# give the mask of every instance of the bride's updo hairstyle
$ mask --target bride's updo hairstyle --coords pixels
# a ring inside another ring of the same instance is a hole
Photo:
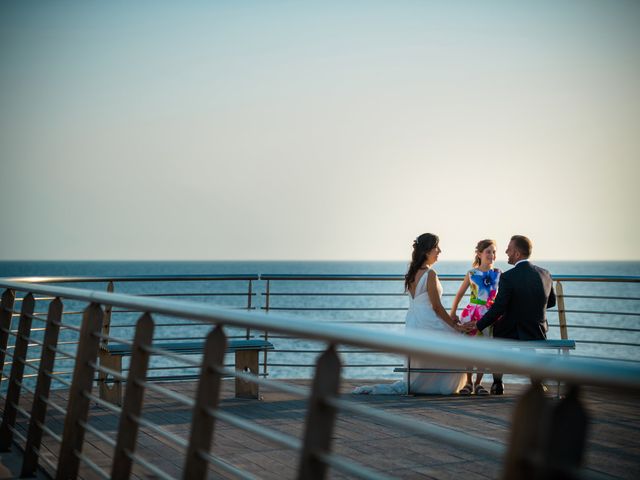
[[[495,247],[497,246],[496,241],[491,239],[485,239],[478,242],[475,248],[475,255],[473,263],[473,267],[479,267],[481,264],[480,254],[488,247],[492,245]]]
[[[429,233],[424,233],[416,238],[413,243],[413,249],[411,262],[408,271],[405,276],[405,291],[409,291],[409,286],[413,283],[416,273],[423,265],[427,258],[427,254],[436,247],[438,246],[439,240],[437,235]]]

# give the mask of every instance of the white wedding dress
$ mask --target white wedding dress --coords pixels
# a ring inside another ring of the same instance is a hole
[[[405,373],[404,381],[400,381],[389,384],[366,385],[354,388],[353,394],[371,394],[375,395],[390,394],[437,394],[446,395],[455,393],[464,386],[467,376],[463,373]],[[422,276],[418,282],[415,292],[415,297],[410,297],[410,305],[406,315],[405,328],[406,333],[417,331],[424,334],[429,332],[448,333],[458,333],[435,314],[426,289],[428,270]],[[432,361],[415,359],[411,359],[410,364],[411,368],[449,368],[443,365],[435,365]],[[442,296],[442,285],[437,279],[437,286],[438,296]],[[410,390],[406,389],[410,379]]]

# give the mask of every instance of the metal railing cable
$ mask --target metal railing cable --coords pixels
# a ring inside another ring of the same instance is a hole
[[[128,451],[127,454],[132,460],[151,472],[156,476],[163,479],[168,480],[173,480],[174,478],[166,473],[166,472],[136,453]]]
[[[374,471],[354,462],[350,461],[331,453],[316,452],[314,455],[328,465],[359,478],[370,480],[390,480],[393,478]]]
[[[110,475],[88,457],[80,452],[75,451],[74,453],[78,459],[88,466],[92,471],[102,478],[108,480],[110,479]]]
[[[205,459],[213,465],[218,467],[231,474],[239,478],[246,480],[258,480],[259,478],[228,463],[214,456],[210,453],[200,451],[200,456]]]

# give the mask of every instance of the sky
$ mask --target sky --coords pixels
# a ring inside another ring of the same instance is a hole
[[[471,259],[477,240],[495,238],[502,253],[512,233],[528,235],[534,242],[533,258],[548,260],[639,260],[640,152],[640,2],[619,0],[463,1],[359,1],[19,2],[0,2],[0,190],[0,260],[402,260],[410,258],[412,240],[423,231],[440,235],[443,261]]]

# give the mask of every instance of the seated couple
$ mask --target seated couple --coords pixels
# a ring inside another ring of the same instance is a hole
[[[513,268],[503,273],[493,266],[496,256],[496,243],[492,240],[481,240],[476,247],[473,268],[468,271],[455,297],[449,313],[441,304],[442,286],[433,267],[441,253],[438,236],[426,232],[415,239],[411,262],[405,278],[405,288],[410,297],[410,305],[406,316],[405,331],[460,333],[475,336],[490,335],[494,337],[519,340],[546,340],[547,325],[546,309],[555,306],[555,296],[549,271],[531,264],[528,260],[532,250],[532,243],[526,236],[516,235],[512,237],[506,250],[508,262]],[[357,387],[353,393],[360,394],[404,394],[408,392],[421,394],[437,394],[488,395],[488,391],[481,383],[483,373],[478,373],[474,382],[472,373],[406,373],[404,381],[392,383]],[[494,373],[491,394],[503,394],[502,373]],[[417,359],[411,361],[410,368],[448,368]],[[470,303],[462,310],[460,317],[456,314],[459,303],[469,287],[471,287]],[[411,383],[408,389],[408,378]]]

